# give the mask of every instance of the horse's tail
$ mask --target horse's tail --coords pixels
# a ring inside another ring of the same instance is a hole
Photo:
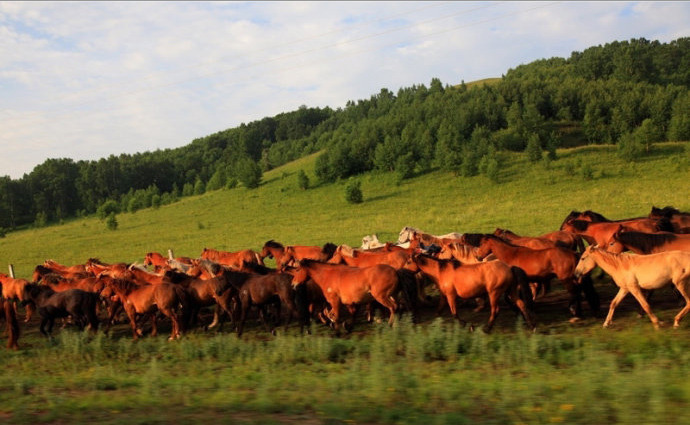
[[[523,301],[528,309],[532,310],[534,306],[534,300],[531,291],[529,287],[529,281],[526,272],[522,268],[515,266],[511,266],[511,271],[513,275],[514,284],[516,287],[519,298]]]
[[[8,341],[7,346],[8,349],[18,349],[19,329],[18,321],[16,317],[15,309],[11,301],[6,299],[2,301],[3,307],[5,313],[5,317],[7,324]]]
[[[173,284],[174,289],[177,299],[177,311],[173,313],[178,316],[180,327],[180,332],[186,331],[184,329],[189,322],[191,318],[192,308],[190,298],[185,288],[177,284]]]
[[[402,296],[404,302],[408,309],[411,313],[413,322],[416,321],[418,313],[418,298],[417,283],[415,275],[415,272],[405,269],[398,269],[396,271],[398,278],[398,289]]]

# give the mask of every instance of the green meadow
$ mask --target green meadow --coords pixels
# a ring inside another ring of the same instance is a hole
[[[166,333],[132,342],[128,326],[120,325],[107,335],[55,328],[52,341],[39,336],[37,319],[23,325],[19,351],[0,350],[0,423],[127,423],[138,424],[215,422],[226,423],[400,423],[590,424],[689,423],[690,321],[673,330],[668,325],[655,332],[646,317],[638,318],[634,299],[626,299],[616,312],[613,329],[601,329],[603,317],[593,317],[585,305],[586,319],[570,324],[561,285],[554,285],[551,294],[536,306],[537,330],[531,334],[508,308],[503,309],[493,333],[471,332],[445,314],[436,318],[432,308],[415,324],[404,314],[391,329],[386,324],[357,322],[354,333],[336,339],[326,327],[313,325],[311,335],[301,335],[295,326],[271,336],[255,322],[240,340],[226,327],[221,331],[192,330],[179,341],[168,342]],[[70,266],[94,257],[106,262],[142,262],[146,252],[173,250],[176,256],[198,257],[204,247],[232,251],[247,248],[258,249],[270,238],[285,244],[321,245],[327,242],[360,246],[362,236],[376,233],[381,241],[394,241],[403,226],[413,226],[434,234],[454,232],[492,232],[499,226],[529,236],[557,230],[570,210],[594,210],[611,219],[648,215],[652,205],[690,211],[690,146],[686,143],[661,143],[639,162],[620,161],[613,146],[590,146],[558,151],[558,160],[530,164],[522,154],[502,152],[497,183],[482,175],[468,178],[437,171],[400,181],[395,174],[370,173],[359,177],[365,202],[349,205],[344,198],[347,181],[320,185],[313,174],[315,155],[265,173],[261,187],[251,190],[240,188],[210,192],[155,209],[117,215],[118,230],[108,230],[104,222],[92,216],[43,228],[8,233],[0,242],[0,263],[13,264],[18,277],[29,278],[35,266],[50,258]],[[667,324],[680,308],[670,290],[656,294],[651,307]],[[616,289],[608,277],[599,273],[595,279],[604,312]],[[479,326],[487,320],[488,312],[472,312],[473,306],[463,306],[460,314]],[[303,168],[311,180],[309,190],[298,189],[297,172]]]

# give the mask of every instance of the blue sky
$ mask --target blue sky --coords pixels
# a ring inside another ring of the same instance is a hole
[[[393,91],[439,78],[445,85],[503,75],[510,68],[542,58],[565,57],[594,45],[640,37],[665,42],[690,35],[690,2],[96,2],[4,2],[0,4],[0,174],[18,178],[49,158],[89,159],[182,146],[196,138],[268,116],[296,109],[301,105],[340,108],[348,101],[367,98],[384,87]]]

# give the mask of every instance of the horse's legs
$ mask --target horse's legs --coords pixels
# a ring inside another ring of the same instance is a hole
[[[676,287],[678,291],[684,299],[686,303],[683,309],[675,316],[674,321],[674,328],[677,328],[681,319],[690,311],[690,296],[687,289],[686,285],[690,285],[690,276],[685,281],[681,281]]]
[[[237,324],[237,334],[238,338],[241,337],[243,331],[243,327],[246,319],[248,308],[249,310],[249,301],[244,299],[243,297],[239,305],[240,311],[240,316],[239,320]]]
[[[489,293],[489,298],[491,313],[487,324],[486,331],[489,332],[492,328],[499,311],[499,297],[500,295],[497,290]]]
[[[602,327],[609,327],[612,322],[613,315],[616,307],[621,301],[628,293],[628,291],[621,287],[619,291],[611,302],[610,305],[608,314]]]
[[[34,304],[32,303],[28,303],[25,307],[25,318],[24,322],[27,323],[31,320],[32,315],[36,308]]]
[[[660,324],[658,317],[652,312],[650,306],[640,288],[633,286],[630,291],[640,304],[649,317],[653,324],[655,328],[658,328]]]
[[[139,336],[139,333],[137,332],[136,319],[136,314],[133,307],[128,307],[124,304],[124,309],[130,321],[130,325],[133,333],[133,340],[137,340]]]
[[[580,278],[579,283],[581,288],[584,293],[590,308],[595,315],[598,315],[600,308],[600,300],[599,296],[594,287],[593,281],[589,273]]]
[[[507,293],[508,299],[518,308],[526,322],[531,329],[535,329],[535,325],[532,319],[532,316],[524,301],[518,294],[518,288],[514,288]]]
[[[48,319],[47,318],[43,318],[40,325],[40,331],[43,335],[48,336],[48,334],[45,329],[46,324],[48,323]]]
[[[570,295],[568,307],[573,317],[571,320],[575,320],[582,317],[582,310],[581,301],[580,288],[576,287],[574,279],[575,278],[569,277],[562,280],[563,284]]]
[[[461,325],[461,326],[465,326],[466,322],[460,318],[459,313],[457,310],[456,304],[456,300],[457,296],[455,292],[452,292],[445,295],[450,309],[451,315],[457,318],[457,319]]]

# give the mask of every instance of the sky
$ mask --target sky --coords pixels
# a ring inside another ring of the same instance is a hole
[[[451,85],[504,75],[510,68],[542,58],[569,57],[572,52],[607,43],[641,37],[666,43],[690,35],[690,2],[361,2],[261,2],[216,2],[0,1],[0,175],[18,179],[49,158],[70,158],[77,161],[185,146],[197,138],[304,106],[342,108],[350,100],[367,99],[385,87],[395,93],[400,88],[429,83],[433,77]]]

